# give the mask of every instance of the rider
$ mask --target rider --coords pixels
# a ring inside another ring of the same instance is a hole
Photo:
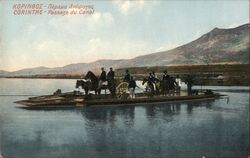
[[[112,67],[110,67],[110,70],[107,75],[107,81],[109,82],[113,82],[114,80],[115,73],[114,72]]]
[[[158,77],[155,73],[156,72],[152,71],[152,74],[155,85],[155,93],[158,94],[159,94],[160,81]]]
[[[152,91],[156,90],[156,79],[151,71],[150,73],[149,71],[149,75],[147,81],[148,79],[148,84],[151,84],[153,87],[153,89],[151,89]]]
[[[102,71],[100,76],[99,79],[98,89],[101,89],[103,82],[107,81],[106,80],[106,73],[104,69],[104,67],[102,67],[101,70]]]
[[[123,81],[125,82],[129,82],[131,78],[130,79],[130,74],[128,70],[128,68],[125,73],[125,75]]]
[[[155,84],[156,78],[155,80],[155,75],[151,72],[150,72],[148,77],[148,81]]]
[[[110,67],[110,70],[107,75],[107,79],[109,88],[109,90],[113,91],[111,93],[112,97],[115,97],[115,91],[116,87],[115,89],[115,84],[114,80],[115,72],[114,72],[112,67]]]

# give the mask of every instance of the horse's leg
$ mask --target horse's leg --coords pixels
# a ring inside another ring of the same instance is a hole
[[[85,94],[87,97],[88,93],[88,90],[89,92],[88,88],[83,89],[85,90]]]
[[[152,82],[150,85],[150,87],[152,95],[153,96],[155,94],[154,85]]]
[[[109,85],[109,82],[107,88],[108,89],[112,98],[113,98],[112,88],[113,87]],[[105,92],[106,94],[106,89]]]
[[[111,92],[112,98],[115,98],[116,96],[116,90],[114,84],[111,88]]]
[[[155,95],[155,89],[153,84],[152,87],[152,94]]]

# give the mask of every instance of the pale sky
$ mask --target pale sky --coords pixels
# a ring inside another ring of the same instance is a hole
[[[249,23],[249,0],[185,0],[180,1],[160,0],[140,0],[136,1],[112,0],[100,1],[102,0],[53,0],[49,1],[43,0],[0,0],[0,70],[14,71],[19,69],[39,66],[54,67],[63,66],[74,63],[90,62],[102,59],[126,59],[147,54],[171,49],[191,41],[210,31],[215,27],[224,28],[230,28]],[[20,3],[43,3],[44,5],[53,4],[65,5],[76,4],[94,5],[95,11],[94,15],[62,16],[40,15],[29,15],[17,16],[13,15],[13,4]]]

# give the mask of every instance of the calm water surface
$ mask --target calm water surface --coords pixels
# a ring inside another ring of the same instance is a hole
[[[157,157],[168,158],[183,158],[222,157],[228,158],[247,157],[249,146],[249,92],[245,92],[248,87],[213,87],[212,88],[223,89],[223,94],[229,95],[229,102],[225,99],[190,102],[158,103],[145,105],[113,107],[113,106],[72,109],[44,110],[25,110],[13,102],[18,100],[25,99],[31,95],[52,94],[56,89],[60,88],[64,91],[69,91],[74,90],[75,80],[51,80],[29,79],[0,79],[0,151],[4,158],[115,158],[153,158]],[[243,93],[237,90],[244,89]]]

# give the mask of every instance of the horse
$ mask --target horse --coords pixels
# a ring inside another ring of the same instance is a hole
[[[90,71],[89,70],[85,76],[85,79],[92,81],[91,82],[90,90],[94,90],[96,93],[97,94],[101,95],[100,94],[102,89],[106,90],[105,91],[105,95],[106,93],[107,88],[110,92],[112,97],[115,97],[116,93],[115,82],[113,81],[108,81],[108,84],[106,85],[102,85],[101,89],[98,88],[99,81],[98,77],[92,72]]]
[[[153,82],[148,80],[148,78],[144,78],[142,84],[143,86],[146,82],[146,92],[150,92],[152,94],[156,93],[155,92],[155,86]]]
[[[161,92],[163,95],[174,94],[174,93],[176,90],[177,84],[173,77],[169,77],[169,78],[161,80],[160,83],[160,88]]]
[[[90,80],[78,80],[77,79],[75,88],[79,88],[80,87],[85,90],[85,94],[88,94],[89,90],[92,90],[92,85]],[[94,92],[97,93],[97,91]]]

